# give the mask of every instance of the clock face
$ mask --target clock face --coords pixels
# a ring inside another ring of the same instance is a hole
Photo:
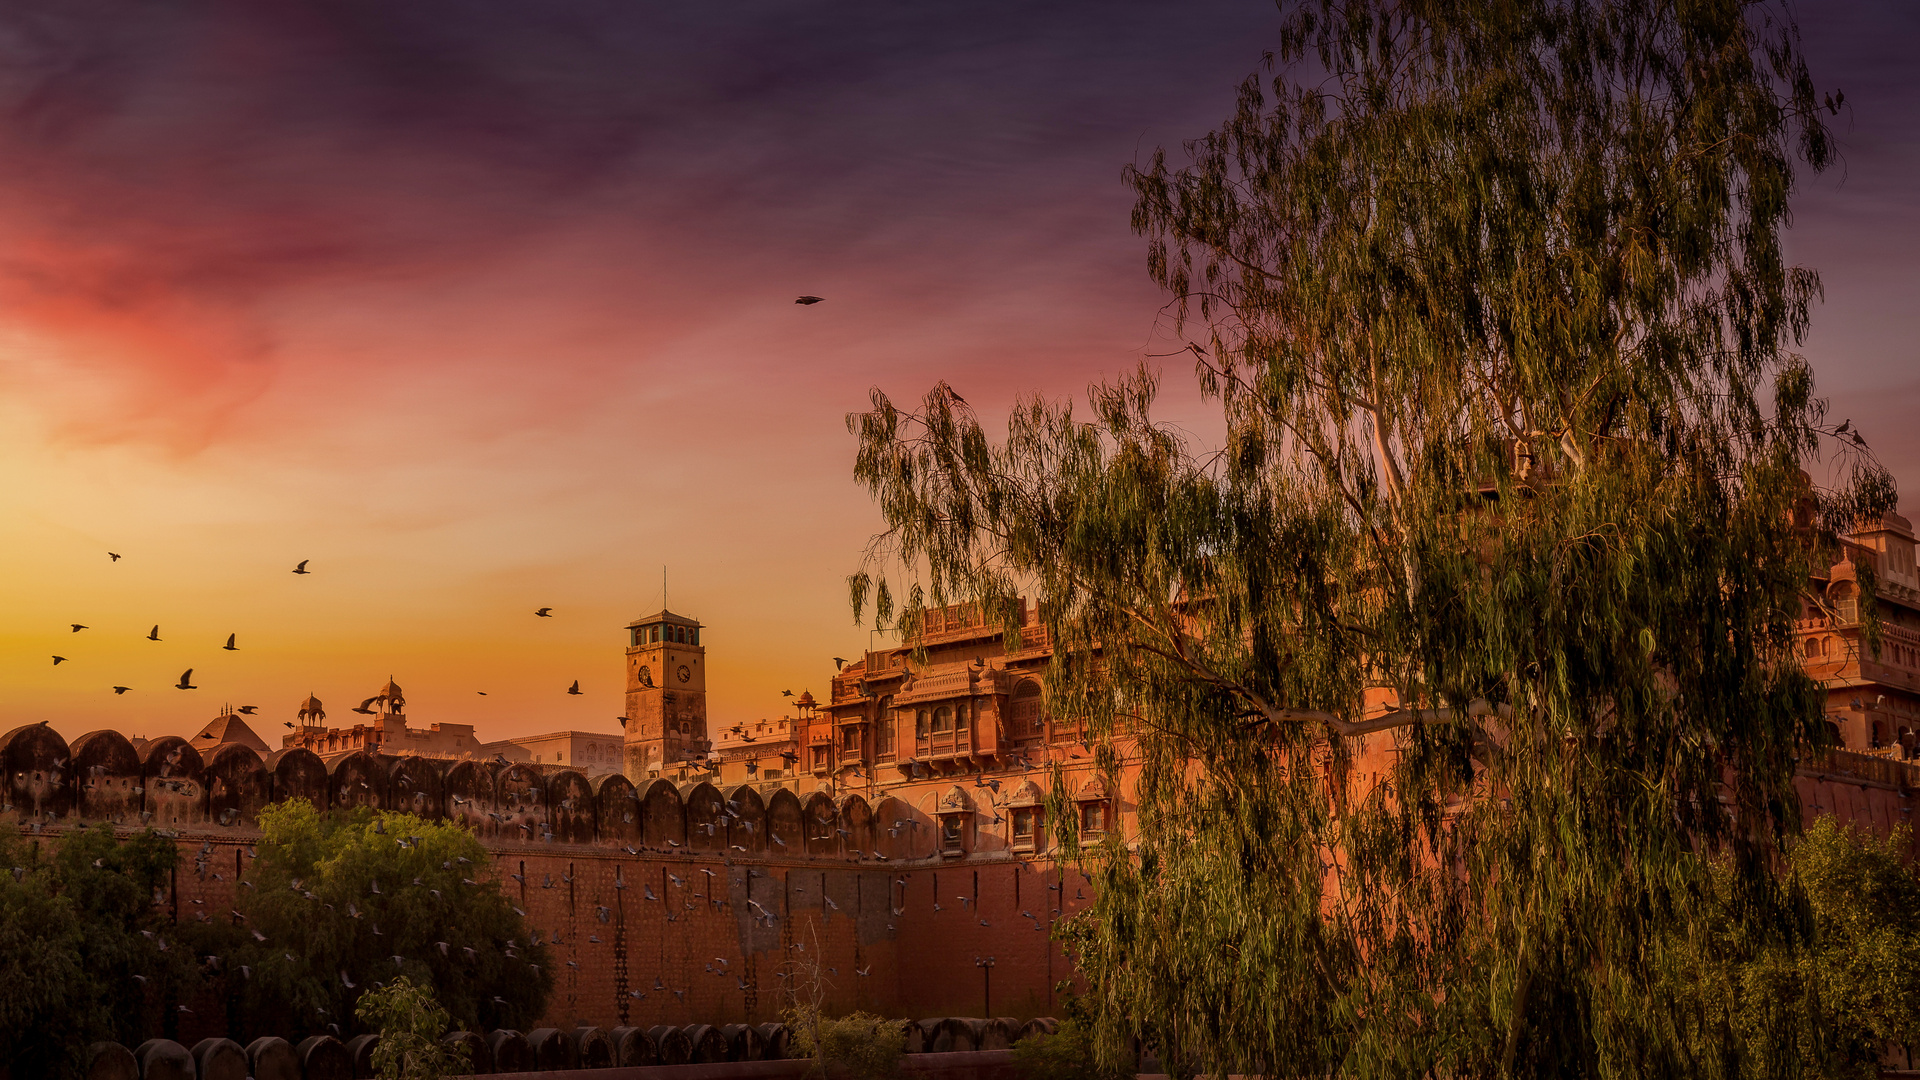
[[[689,668],[685,664],[678,666],[677,673],[678,680],[684,683],[690,681],[691,673]]]

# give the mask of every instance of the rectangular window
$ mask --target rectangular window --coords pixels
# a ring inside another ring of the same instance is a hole
[[[1012,811],[1012,834],[1016,843],[1025,842],[1029,844],[1033,841],[1037,827],[1037,808],[1019,808]]]
[[[813,755],[813,768],[817,771],[823,771],[828,768],[828,759],[829,749],[825,747],[814,747],[812,751]]]
[[[963,832],[962,815],[958,814],[942,815],[941,822],[942,848],[949,851],[957,851],[962,848]]]
[[[915,710],[915,734],[918,739],[925,739],[928,735],[928,715],[926,710]]]
[[[857,755],[860,749],[860,732],[856,726],[847,726],[843,731],[843,737],[842,750],[849,755]]]
[[[876,729],[876,755],[882,758],[891,758],[894,752],[895,718],[891,715],[883,716]]]
[[[1081,805],[1081,815],[1080,830],[1083,835],[1097,835],[1107,830],[1107,804],[1104,800],[1085,803]]]

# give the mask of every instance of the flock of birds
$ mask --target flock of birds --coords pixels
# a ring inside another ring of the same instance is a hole
[[[181,675],[173,687],[180,690],[195,690],[200,688],[191,681],[195,668],[189,667]],[[223,651],[234,652],[239,650],[237,643],[237,633],[230,633],[223,645],[219,646]],[[307,575],[313,572],[307,569],[310,559],[303,559],[298,562],[291,572],[297,575]],[[160,625],[155,623],[143,640],[161,643]],[[69,624],[69,634],[78,634],[93,628],[89,625],[77,622]],[[116,696],[124,695],[134,688],[127,685],[113,684],[110,691]],[[54,653],[51,658],[54,667],[70,662],[72,658]],[[109,563],[118,563],[123,557],[120,553],[108,551]],[[244,706],[238,711],[251,714],[256,706]]]
[[[193,683],[194,666],[183,671],[173,688],[185,691],[197,690],[201,687]],[[230,633],[220,649],[230,652],[238,652],[237,633]],[[313,573],[308,567],[310,559],[299,560],[291,572],[296,575],[309,575]],[[160,624],[154,624],[143,640],[162,642]],[[130,685],[113,684],[110,691],[118,697],[135,689]],[[69,624],[69,634],[77,634],[93,628],[87,624],[74,622]],[[542,606],[534,612],[535,617],[554,618],[552,606]],[[584,694],[576,678],[564,693],[573,696],[580,696]],[[72,662],[72,658],[59,654],[51,654],[53,667]],[[108,551],[109,563],[118,563],[123,557],[120,553]],[[247,705],[239,708],[237,712],[250,715],[256,711],[257,706]],[[357,712],[369,712],[364,701]],[[487,691],[476,691],[481,696],[487,696]],[[290,728],[295,726],[291,721],[284,725]]]

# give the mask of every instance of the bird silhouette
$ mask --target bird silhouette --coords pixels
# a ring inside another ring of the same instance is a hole
[[[847,660],[838,657],[834,657],[833,660],[837,668],[844,668],[848,662]]]
[[[790,697],[794,696],[792,691],[790,690],[783,690],[781,693],[783,697]]]
[[[251,715],[256,712],[258,706],[250,705],[243,705],[236,711],[241,714]]]
[[[808,306],[822,302],[824,298],[812,295],[803,295],[798,297],[795,301],[796,305]]]
[[[566,692],[570,695],[580,695],[584,692],[580,691],[578,679],[574,681]]]
[[[302,559],[292,571],[295,574],[308,574],[312,572],[306,569],[309,561]]]
[[[483,691],[475,691],[480,696],[488,696],[487,692]]]
[[[236,635],[230,633],[226,643],[221,647],[227,651],[238,651],[235,641]]]
[[[82,630],[90,628],[86,624],[70,624],[71,628],[71,632],[76,633]]]
[[[111,562],[116,562],[122,558],[120,554],[112,552],[108,552],[109,556]]]
[[[125,686],[120,686],[116,685],[112,689],[116,695],[122,695],[130,690],[132,688]]]
[[[538,617],[552,617],[551,613],[552,611],[551,607],[541,607],[533,613]]]
[[[54,666],[58,666],[61,662],[66,662],[68,658],[57,655],[52,655],[52,661]]]
[[[158,625],[155,624],[147,637],[148,640],[155,641],[160,641],[161,639],[158,633]]]
[[[189,682],[193,672],[193,668],[188,668],[182,675],[178,684],[176,684],[176,688],[184,690],[192,690],[198,688]]]

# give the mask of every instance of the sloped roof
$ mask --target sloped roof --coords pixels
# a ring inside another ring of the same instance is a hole
[[[228,743],[239,743],[264,754],[271,749],[239,715],[228,713],[215,718],[190,740],[191,744],[204,755],[211,748]]]

